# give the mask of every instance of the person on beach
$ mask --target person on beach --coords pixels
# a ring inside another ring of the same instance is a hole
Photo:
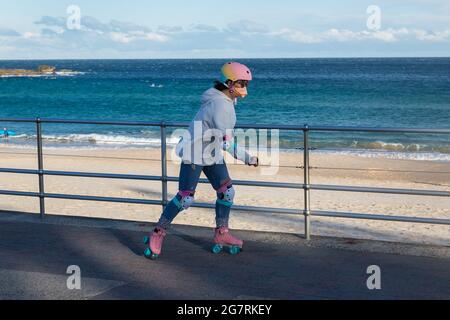
[[[4,138],[8,138],[9,136],[9,134],[7,128],[3,128],[3,136]]]
[[[258,157],[250,156],[243,147],[236,144],[233,132],[236,122],[235,106],[238,98],[244,98],[248,95],[247,88],[249,83],[252,79],[252,74],[249,68],[242,64],[235,62],[229,62],[222,67],[223,81],[216,81],[214,87],[209,89],[203,94],[201,107],[188,128],[188,137],[183,136],[176,148],[177,154],[182,160],[179,177],[179,192],[167,205],[150,237],[145,237],[144,242],[148,246],[144,253],[147,258],[156,259],[161,253],[163,241],[172,222],[180,212],[186,210],[193,204],[197,186],[201,173],[204,173],[217,193],[217,198],[215,206],[216,223],[213,252],[218,254],[226,245],[232,254],[239,253],[243,246],[243,241],[231,235],[229,231],[229,218],[235,192],[227,167],[224,161],[222,151],[227,151],[235,158],[250,166],[258,167],[259,163]],[[210,152],[211,142],[216,142],[219,147]],[[197,133],[201,131],[201,136]]]

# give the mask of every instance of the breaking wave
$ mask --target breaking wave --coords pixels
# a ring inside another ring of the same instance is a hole
[[[336,143],[331,142],[322,142],[312,143],[313,148],[312,153],[322,153],[359,156],[363,157],[417,160],[440,161],[450,162],[450,145],[413,144],[391,143],[381,141],[365,142],[352,141],[354,143],[349,142],[344,146],[340,143]],[[43,135],[43,142],[45,147],[92,148],[100,148],[104,147],[121,148],[150,148],[159,147],[161,143],[158,132],[153,131],[142,131],[134,135],[114,134],[97,134],[99,133],[83,134]],[[0,144],[6,143],[21,146],[29,146],[34,147],[36,143],[36,135],[32,135],[20,134],[22,135],[12,136],[7,139],[0,139]],[[178,142],[180,138],[168,135],[167,143],[168,147],[175,146]],[[282,141],[280,148],[282,152],[302,152],[301,150],[284,146]],[[264,149],[259,146],[260,150]],[[256,146],[252,146],[252,150]]]

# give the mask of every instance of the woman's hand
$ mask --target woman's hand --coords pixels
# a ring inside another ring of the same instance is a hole
[[[252,157],[251,158],[248,164],[250,166],[258,167],[259,165],[259,158],[254,156]]]

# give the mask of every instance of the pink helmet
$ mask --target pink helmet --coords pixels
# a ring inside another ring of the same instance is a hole
[[[252,79],[252,74],[249,68],[246,66],[242,64],[235,62],[227,62],[222,68],[222,72],[225,79],[226,80],[230,80],[235,81],[242,80],[251,81]]]

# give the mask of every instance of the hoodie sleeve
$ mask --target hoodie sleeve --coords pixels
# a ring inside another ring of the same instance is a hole
[[[223,149],[231,154],[234,158],[239,160],[245,163],[245,164],[249,164],[251,157],[244,148],[235,143],[234,129],[236,121],[235,115],[233,107],[228,102],[224,101],[215,101],[215,106],[214,111],[212,118],[212,122],[215,128],[221,131],[223,135],[223,140],[224,144]]]

